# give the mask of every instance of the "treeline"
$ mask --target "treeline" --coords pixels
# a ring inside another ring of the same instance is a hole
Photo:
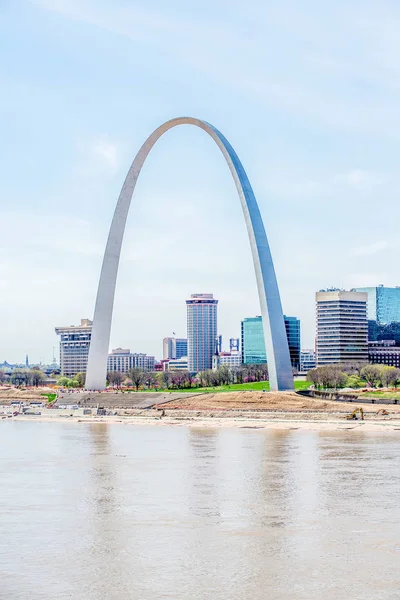
[[[0,370],[0,383],[9,383],[17,387],[22,386],[38,386],[43,384],[47,378],[45,374],[39,368],[23,369],[22,368],[18,369],[16,367],[11,374],[6,373],[2,370]]]
[[[268,370],[266,364],[255,364],[236,367],[229,367],[226,365],[222,365],[216,370],[206,370],[194,375],[186,371],[174,371],[152,372],[147,371],[137,368],[130,369],[127,374],[114,371],[107,374],[107,384],[118,388],[122,386],[129,387],[134,387],[137,391],[141,388],[154,389],[187,389],[205,387],[214,387],[239,383],[263,381],[268,380]]]
[[[382,387],[397,387],[400,383],[400,369],[390,366],[379,364],[370,364],[363,362],[350,362],[333,365],[329,365],[317,367],[309,371],[307,375],[307,380],[314,384],[316,389],[341,388],[347,387],[352,388],[371,387],[375,388]]]

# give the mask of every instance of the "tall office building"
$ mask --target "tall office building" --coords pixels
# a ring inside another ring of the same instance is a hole
[[[55,330],[60,337],[60,366],[62,375],[68,377],[72,377],[80,372],[86,373],[87,364],[92,328],[92,322],[88,319],[81,319],[81,326],[74,326],[56,327]]]
[[[400,322],[400,287],[389,288],[382,285],[374,287],[358,287],[353,289],[352,291],[363,292],[368,294],[367,307],[367,318],[382,325],[388,324],[392,322]]]
[[[190,299],[186,300],[187,310],[187,328],[188,350],[188,370],[193,373],[212,368],[212,360],[215,350],[217,331],[217,310],[218,300],[214,299],[212,294],[192,294]]]
[[[129,349],[118,348],[112,350],[111,354],[108,355],[107,366],[107,371],[110,372],[118,371],[116,372],[127,373],[132,368],[139,368],[148,371],[153,371],[155,368],[155,358],[156,357],[141,353],[131,353]]]
[[[246,318],[241,322],[241,346],[242,364],[259,364],[267,362],[263,327],[261,315],[256,317]],[[295,317],[284,316],[285,325],[292,367],[296,369],[300,368],[300,320]]]
[[[188,345],[187,338],[167,337],[163,339],[163,360],[174,359],[179,359],[183,357],[187,357],[188,353]]]
[[[320,291],[316,293],[317,325],[316,348],[316,361],[318,366],[326,364],[334,364],[346,361],[368,361],[368,354],[367,293],[334,289]]]

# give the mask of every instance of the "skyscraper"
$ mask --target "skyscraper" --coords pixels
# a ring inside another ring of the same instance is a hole
[[[261,315],[256,317],[246,318],[241,322],[241,337],[242,359],[242,364],[259,364],[267,362],[262,320]],[[284,315],[284,319],[289,348],[291,363],[293,368],[299,369],[300,365],[300,320],[295,317],[289,317]]]
[[[368,294],[367,307],[367,315],[368,320],[376,321],[379,324],[384,325],[393,322],[400,322],[400,287],[391,288],[381,285],[374,287],[361,287],[355,288],[351,291],[363,292]]]
[[[55,330],[60,337],[60,359],[61,375],[68,377],[72,377],[80,372],[86,372],[87,363],[92,331],[92,322],[88,319],[81,319],[81,326],[76,326],[72,325],[63,327],[56,327]]]
[[[212,358],[215,351],[215,345],[217,333],[217,310],[218,300],[214,299],[212,294],[192,294],[190,299],[186,300],[187,310],[188,369],[191,373],[196,373],[203,370],[212,368]]]
[[[188,353],[188,345],[187,338],[167,337],[163,339],[163,360],[172,359],[179,359],[183,357],[187,357]]]
[[[316,292],[317,325],[316,348],[316,361],[318,366],[326,364],[333,364],[345,361],[368,361],[368,356],[367,293],[334,289]]]

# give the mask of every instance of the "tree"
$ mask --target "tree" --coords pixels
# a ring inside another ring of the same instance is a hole
[[[6,382],[7,376],[4,370],[0,370],[0,383],[3,383],[5,380]]]
[[[397,382],[400,377],[400,370],[392,366],[383,366],[381,370],[381,382],[384,387],[391,387],[396,386]]]
[[[183,371],[172,371],[171,374],[171,380],[172,386],[178,388],[176,389],[180,389],[185,386],[186,378],[186,373]]]
[[[156,378],[152,372],[146,372],[146,374],[144,378],[144,383],[148,389],[155,387],[158,382],[157,382]]]
[[[231,372],[228,366],[226,365],[223,365],[219,366],[216,372],[219,377],[219,385],[228,385],[231,381]]]
[[[358,388],[363,387],[364,382],[363,381],[360,377],[354,374],[355,375],[352,375],[348,376],[346,383],[346,387],[354,388]]]
[[[85,373],[81,372],[80,372],[75,375],[74,379],[78,381],[79,383],[79,387],[84,387],[85,383],[85,379],[86,377]]]
[[[381,367],[373,364],[369,364],[362,369],[360,374],[361,378],[365,380],[369,386],[374,387],[378,387],[381,382]]]
[[[40,385],[45,381],[46,377],[46,376],[41,370],[37,369],[31,369],[28,374],[29,380],[31,385],[38,387]]]
[[[70,380],[66,377],[64,376],[62,376],[58,378],[57,383],[60,387],[67,387]]]
[[[137,391],[138,391],[140,386],[144,383],[146,376],[146,372],[142,369],[136,367],[129,369],[128,374],[128,375]]]
[[[320,371],[318,367],[317,367],[308,371],[306,378],[306,380],[310,382],[318,389],[321,385],[321,375]]]
[[[157,373],[157,378],[161,387],[165,389],[168,389],[170,385],[171,381],[171,376],[169,371],[164,371]]]
[[[119,388],[124,380],[125,380],[125,375],[122,373],[118,371],[112,371],[107,374],[107,379],[109,383],[110,384]]]
[[[307,380],[312,382],[317,388],[340,388],[345,386],[347,381],[347,376],[341,369],[341,365],[324,365],[310,370],[307,375]]]
[[[14,369],[11,375],[11,383],[16,386],[20,386],[26,384],[28,380],[28,378],[27,371],[22,369]]]
[[[354,375],[359,376],[361,371],[364,367],[368,365],[368,362],[364,361],[358,361],[354,360],[356,361],[347,361],[339,364],[338,366],[340,367],[341,371],[345,373],[350,376]]]

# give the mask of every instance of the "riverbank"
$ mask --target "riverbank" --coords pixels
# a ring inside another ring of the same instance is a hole
[[[356,402],[340,402],[301,396],[293,392],[263,392],[245,391],[210,394],[153,394],[127,394],[109,393],[72,395],[67,398],[59,397],[57,404],[53,408],[28,406],[23,410],[15,411],[15,406],[1,407],[1,423],[9,420],[28,421],[87,423],[112,423],[140,425],[204,427],[235,427],[265,429],[313,429],[333,431],[347,429],[356,429],[364,431],[400,431],[400,405],[384,406],[378,404],[360,405]],[[362,407],[363,419],[346,419],[354,410]]]
[[[147,410],[136,413],[138,414],[97,416],[93,415],[74,415],[69,413],[62,416],[45,414],[37,415],[20,415],[3,419],[0,424],[9,421],[71,423],[98,424],[140,425],[151,426],[178,426],[202,428],[231,428],[291,430],[318,430],[331,431],[354,430],[373,432],[380,432],[395,431],[400,433],[400,416],[390,415],[380,418],[375,415],[365,415],[365,420],[346,420],[346,413],[312,412],[314,411],[292,413],[276,411],[252,413],[237,411],[226,412],[208,411],[173,411]]]

